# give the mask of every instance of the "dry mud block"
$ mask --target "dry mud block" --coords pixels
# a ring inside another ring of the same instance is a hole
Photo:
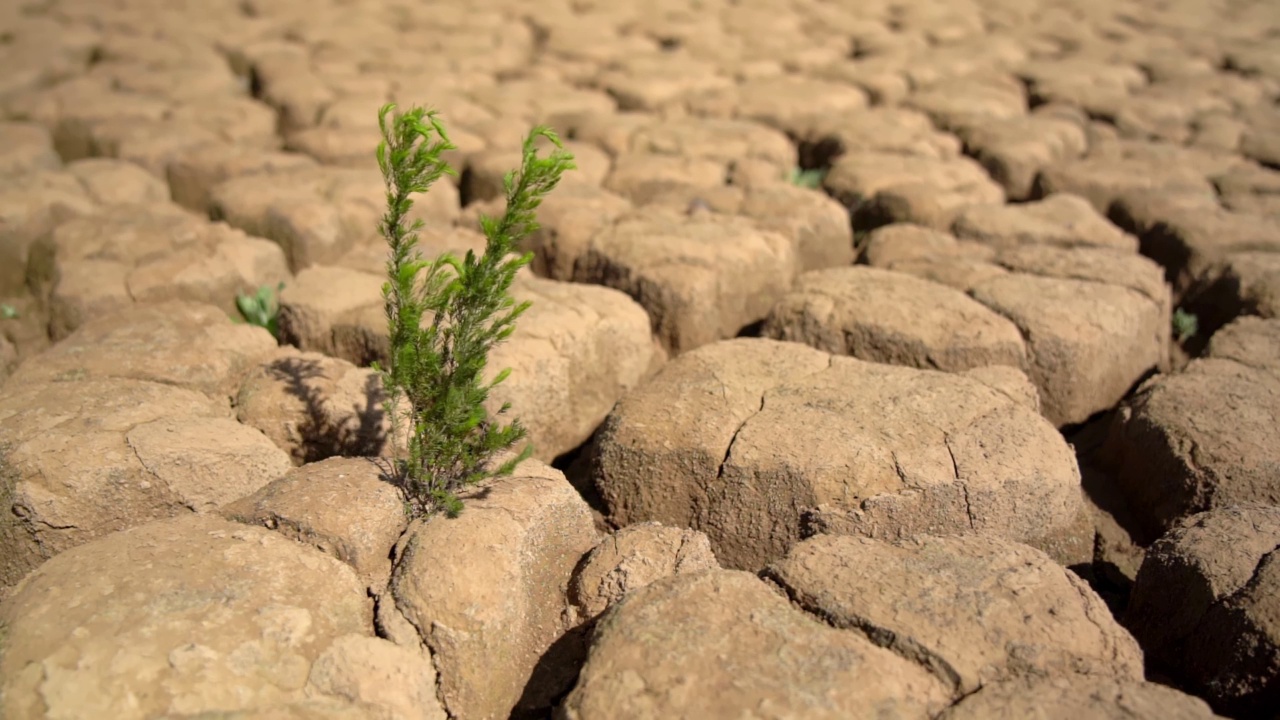
[[[1170,675],[1210,702],[1218,712],[1231,717],[1270,717],[1280,705],[1280,628],[1276,620],[1280,607],[1280,506],[1243,504],[1224,507],[1188,518],[1150,547],[1136,580],[1125,622],[1142,644],[1152,666]]]
[[[323,167],[277,172],[262,172],[232,177],[209,190],[210,215],[250,234],[272,240],[281,246],[294,273],[315,265],[331,264],[360,243],[377,237],[377,225],[386,207],[386,189],[377,168],[364,169]],[[417,198],[409,220],[422,219],[433,225],[451,223],[460,213],[458,190],[451,183],[441,182],[432,186],[431,191]]]
[[[925,113],[937,127],[948,130],[970,123],[999,121],[1025,117],[1028,110],[1026,87],[1018,79],[1006,73],[979,73],[917,88],[902,101],[904,106]]]
[[[213,189],[224,181],[258,174],[277,175],[318,171],[319,163],[303,154],[249,148],[229,143],[213,143],[191,149],[172,159],[167,166],[165,175],[174,202],[201,214],[209,213],[211,206]],[[376,147],[376,142],[364,150],[367,157],[369,147]]]
[[[312,546],[350,565],[373,592],[382,592],[390,578],[392,550],[407,524],[401,493],[393,483],[394,468],[389,461],[373,458],[353,457],[349,458],[331,458],[294,469],[253,493],[222,508],[219,514],[228,519],[272,529],[304,544]]]
[[[344,360],[286,346],[250,371],[233,402],[237,419],[243,424],[258,429],[289,455],[295,465],[319,461],[333,456],[354,457],[380,456],[391,451],[391,425],[383,406],[385,399],[379,374],[369,368],[359,368]]]
[[[938,130],[924,113],[901,107],[877,107],[862,111],[808,115],[793,131],[801,144],[801,161],[807,167],[824,167],[842,155],[859,155],[865,153],[880,153],[910,155],[937,160],[947,160],[960,157],[962,148],[961,143],[954,135]]]
[[[356,573],[340,561],[269,531],[210,517],[191,516],[152,523],[107,537],[62,554],[29,577],[0,608],[6,633],[0,641],[0,708],[9,719],[106,716],[123,720],[232,714],[238,717],[326,717],[304,711],[309,705],[362,711],[364,718],[445,718],[434,696],[435,672],[427,658],[372,636],[372,607]]]
[[[0,296],[16,295],[25,291],[25,275],[30,244],[61,221],[79,215],[89,215],[107,206],[121,205],[136,206],[140,209],[169,201],[165,184],[133,164],[114,160],[93,159],[74,162],[60,170],[40,170],[26,173],[0,174]]]
[[[691,96],[686,103],[691,113],[704,117],[731,118],[757,122],[790,134],[809,127],[812,115],[847,114],[865,109],[868,104],[868,94],[852,84],[796,75],[781,75],[747,79],[731,87]]]
[[[1280,320],[1245,317],[1215,333],[1205,356],[1191,362],[1183,372],[1151,378],[1119,409],[1112,425],[1107,454],[1116,471],[1117,482],[1149,542],[1188,515],[1241,502],[1259,502],[1280,506],[1280,447],[1274,440],[1280,408]]]
[[[662,579],[628,596],[602,618],[593,635],[589,657],[572,692],[559,707],[562,720],[658,719],[677,717],[695,717],[716,720],[758,715],[838,720],[884,717],[917,718],[931,717],[948,704],[950,688],[925,668],[877,645],[861,634],[833,628],[802,613],[757,577],[741,571],[712,570]]]
[[[1009,200],[1024,201],[1033,197],[1035,179],[1044,168],[1077,160],[1087,149],[1087,135],[1079,122],[1046,114],[1000,118],[984,117],[960,119],[952,129],[963,142],[969,152],[1004,190]]]
[[[792,240],[800,269],[810,270],[851,264],[854,258],[854,242],[847,212],[839,203],[822,193],[784,183],[708,188],[673,186],[656,191],[644,200],[643,210],[636,212],[632,203],[614,193],[599,188],[569,185],[559,189],[539,207],[540,230],[526,241],[525,248],[536,255],[531,267],[539,276],[572,281],[577,265],[586,254],[596,236],[607,236],[613,224],[665,213],[691,217],[700,222],[706,222],[719,215],[738,216],[751,221],[759,229],[777,232]],[[501,211],[501,207],[479,204],[470,206],[493,214]]]
[[[604,188],[636,202],[642,202],[655,193],[672,188],[713,188],[725,185],[727,179],[733,179],[739,184],[748,185],[750,180],[781,182],[797,163],[796,149],[782,132],[752,122],[724,119],[684,118],[663,120],[634,114],[596,115],[568,118],[565,132],[580,142],[596,145],[613,157],[613,168],[603,183]]]
[[[927,532],[979,532],[1035,544],[1066,534],[1082,511],[1079,474],[1072,454],[1060,436],[1024,398],[985,377],[917,370],[829,355],[799,344],[760,339],[740,339],[711,344],[673,360],[650,381],[623,397],[597,435],[591,474],[616,524],[652,521],[706,532],[723,566],[754,570],[781,556],[801,537],[802,529],[889,538]]]
[[[778,584],[799,609],[837,628],[865,633],[868,638],[929,670],[959,699],[986,685],[1025,676],[1090,675],[1133,682],[1143,680],[1142,654],[1135,640],[1113,618],[1103,602],[1080,578],[1030,547],[992,537],[921,537],[892,544],[866,538],[821,536],[802,542],[764,572],[764,577]]]
[[[1101,249],[1026,247],[1000,252],[996,263],[1013,272],[986,280],[968,291],[974,299],[1013,321],[1025,338],[1032,361],[1027,373],[1041,390],[1044,415],[1058,426],[1083,422],[1097,412],[1113,407],[1145,373],[1168,363],[1170,297],[1157,266],[1138,255]]]
[[[987,685],[938,716],[938,720],[1023,720],[1028,717],[1043,720],[1131,720],[1138,718],[1169,720],[1214,720],[1219,718],[1202,699],[1153,682],[1119,681],[1101,677],[1079,675],[1067,677],[1031,678]]]
[[[412,524],[395,549],[395,567],[388,591],[379,601],[378,618],[387,635],[404,648],[427,647],[440,674],[439,694],[450,716],[482,719],[507,718],[515,711],[545,710],[568,688],[580,659],[582,641],[571,632],[581,623],[568,599],[568,587],[577,564],[598,542],[589,508],[560,472],[532,460],[517,468],[513,477],[494,480],[467,494],[465,511],[455,520],[440,515]]]
[[[570,585],[570,598],[586,619],[595,618],[629,594],[661,578],[720,568],[708,539],[703,533],[687,529],[663,526],[659,523],[638,523],[621,529],[606,538],[585,556]]]
[[[1218,206],[1215,202],[1198,197],[1154,192],[1127,194],[1113,205],[1111,215],[1120,226],[1139,237],[1143,254],[1160,263],[1174,287],[1175,297],[1181,296],[1196,282],[1205,283],[1231,254],[1247,252],[1280,253],[1280,218],[1231,211]]]
[[[62,167],[62,161],[53,146],[52,137],[44,127],[36,123],[26,122],[0,121],[0,176],[10,177],[35,171],[56,171]]]
[[[584,442],[622,394],[641,381],[663,357],[653,341],[649,318],[642,307],[621,292],[607,288],[547,280],[523,272],[510,289],[515,300],[533,302],[518,322],[515,334],[492,352],[486,372],[490,378],[507,366],[513,369],[510,377],[491,392],[488,408],[494,413],[505,402],[511,402],[512,412],[526,427],[538,458],[548,461]],[[386,324],[381,289],[385,277],[341,267],[313,267],[299,274],[293,286],[282,293],[281,335],[305,350],[324,352],[363,366],[386,356]]]
[[[799,342],[823,351],[868,361],[953,372],[991,365],[1026,366],[1026,348],[1016,325],[958,290],[904,273],[860,266],[810,272],[800,276],[792,290],[776,304],[763,324],[762,337]]]
[[[837,158],[823,181],[823,188],[851,211],[855,228],[869,229],[896,222],[908,222],[942,230],[948,229],[962,210],[968,206],[1000,204],[1005,201],[1004,192],[975,160],[965,157],[939,159],[880,151],[847,153]]]
[[[209,305],[174,301],[132,307],[90,321],[31,362],[23,363],[4,387],[15,388],[37,384],[107,378],[131,379],[165,384],[200,391],[217,400],[228,402],[236,393],[251,367],[273,355],[278,345],[268,332],[255,326],[234,323],[224,311]]]
[[[1238,252],[1230,254],[1204,271],[1184,296],[1182,306],[1189,312],[1197,316],[1200,334],[1209,334],[1241,315],[1255,315],[1265,318],[1280,318],[1280,252]]]
[[[225,406],[200,393],[166,384],[133,379],[102,378],[80,381],[10,385],[0,399],[0,424],[4,438],[0,463],[0,585],[9,586],[46,559],[96,537],[152,520],[196,511],[205,513],[256,490],[290,469],[287,456],[260,433],[229,418]]]
[[[761,229],[750,219],[721,215],[688,215],[652,209],[621,219],[594,237],[576,266],[574,280],[616,288],[637,301],[647,311],[655,335],[669,353],[675,355],[718,340],[734,337],[746,326],[762,320],[776,300],[791,286],[798,268],[795,243],[778,232]]]
[[[1017,235],[979,235],[964,240],[908,225],[892,225],[874,232],[865,253],[872,265],[911,274],[959,289],[981,304],[1016,325],[1024,341],[1028,358],[1025,369],[1040,391],[1044,415],[1058,426],[1083,422],[1096,413],[1114,407],[1147,371],[1168,365],[1170,297],[1158,265],[1130,251],[1109,247],[1071,245],[1070,232],[1038,236],[1042,241],[1019,241]]]
[[[1274,219],[1280,219],[1280,170],[1251,165],[1245,165],[1232,168],[1223,174],[1212,177],[1213,182],[1223,206],[1230,210],[1247,214],[1268,216]]]
[[[1099,212],[1107,213],[1114,202],[1128,195],[1187,195],[1212,198],[1216,192],[1209,178],[1244,162],[1239,156],[1200,150],[1169,144],[1134,141],[1119,141],[1103,147],[1097,147],[1080,159],[1047,167],[1037,176],[1032,193],[1035,198],[1066,192],[1086,198]]]
[[[992,205],[967,208],[959,214],[950,230],[958,239],[1000,249],[1028,244],[1061,247],[1086,247],[1107,248],[1136,253],[1139,245],[1138,240],[1114,225],[1082,197],[1063,193],[1040,200],[1014,205]]]
[[[29,252],[27,279],[29,288],[48,307],[51,338],[62,339],[88,320],[139,304],[176,300],[206,303],[237,317],[236,294],[252,294],[263,285],[272,287],[291,278],[281,247],[270,241],[249,236],[222,223],[213,223],[168,203],[146,209],[116,208],[66,221],[33,243]]]

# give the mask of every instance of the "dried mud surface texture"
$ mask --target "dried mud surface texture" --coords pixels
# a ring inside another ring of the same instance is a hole
[[[593,637],[590,654],[573,691],[560,706],[561,720],[652,719],[693,716],[713,720],[745,717],[767,708],[770,715],[815,718],[928,717],[947,706],[948,688],[925,669],[871,642],[859,634],[835,629],[805,615],[753,575],[741,571],[711,570],[661,579],[628,596],[603,617]]]
[[[1143,680],[1142,654],[1132,636],[1114,620],[1104,603],[1083,581],[1039,551],[1020,544],[989,537],[920,537],[892,544],[862,537],[819,536],[797,544],[785,558],[770,566],[764,576],[780,585],[797,606],[835,627],[861,632],[871,639],[930,670],[960,698],[986,685],[1026,676],[1045,677],[1079,674],[1135,682]]]
[[[118,207],[65,221],[31,245],[27,271],[28,288],[48,307],[51,339],[60,341],[88,320],[139,304],[185,301],[212,305],[237,318],[236,293],[254,294],[260,286],[273,287],[291,279],[281,247],[267,240],[248,236],[221,223],[211,223],[172,204],[158,204],[143,212],[136,208]]]
[[[568,688],[581,655],[581,638],[573,632],[580,622],[569,601],[568,588],[576,565],[599,541],[588,506],[561,473],[535,460],[519,466],[512,477],[495,480],[468,493],[466,511],[454,520],[441,515],[413,523],[395,549],[395,566],[387,595],[380,600],[379,621],[385,627],[393,627],[398,645],[428,648],[440,675],[439,694],[451,717],[506,718],[514,711],[545,710]]]
[[[370,637],[373,610],[354,571],[339,561],[262,528],[254,528],[211,517],[189,516],[144,525],[82,546],[57,557],[27,578],[0,608],[0,620],[6,628],[0,660],[0,701],[6,718],[110,716],[123,719],[245,710],[303,700],[322,656],[346,654],[334,642],[349,635]]]
[[[1151,546],[1139,571],[1125,621],[1142,644],[1153,666],[1187,684],[1186,688],[1208,699],[1218,712],[1231,717],[1264,717],[1280,703],[1280,629],[1276,622],[1280,602],[1280,507],[1250,503],[1233,505],[1189,517]]]
[[[1076,675],[1078,676],[1026,679],[987,685],[973,695],[968,696],[939,716],[939,720],[1018,720],[1033,717],[1049,720],[1076,720],[1083,718],[1102,720],[1130,720],[1134,718],[1161,718],[1165,720],[1212,720],[1219,718],[1203,700],[1159,684]]]
[[[1025,402],[972,377],[870,363],[831,355],[798,344],[759,339],[740,339],[712,344],[670,362],[650,382],[623,398],[598,433],[592,473],[613,521],[621,525],[650,520],[706,532],[724,567],[755,570],[784,555],[803,532],[823,531],[891,539],[931,531],[993,534],[1033,544],[1072,525],[1082,508],[1077,463],[1059,434]]]
[[[195,390],[228,404],[252,366],[275,352],[278,344],[265,329],[235,323],[224,311],[208,305],[175,301],[129,308],[92,320],[31,362],[23,363],[10,379],[8,386],[15,386],[105,378],[133,379]]]
[[[1017,326],[959,291],[908,274],[857,266],[812,272],[800,276],[792,290],[776,304],[765,321],[761,334],[772,339],[800,342],[820,350],[874,362],[954,372],[990,365],[1026,366],[1026,349]]]
[[[1191,362],[1181,373],[1156,376],[1142,385],[1120,408],[1113,421],[1105,455],[1116,470],[1117,483],[1133,509],[1145,542],[1150,542],[1191,514],[1242,502],[1280,503],[1280,479],[1276,475],[1280,454],[1273,432],[1280,416],[1280,320],[1243,317],[1215,333],[1205,356]]]
[[[336,457],[295,468],[252,494],[222,508],[220,513],[228,519],[277,531],[294,540],[313,547],[350,565],[374,592],[382,592],[390,578],[392,551],[407,525],[401,492],[392,481],[393,468],[389,460]]]
[[[0,449],[0,497],[5,512],[0,517],[0,587],[9,587],[50,557],[98,537],[154,520],[195,512],[204,513],[249,494],[288,471],[288,457],[259,432],[233,421],[225,408],[201,393],[165,384],[130,379],[102,378],[81,381],[9,386],[0,397],[0,427],[5,441]]]
[[[686,529],[664,526],[659,523],[639,523],[621,529],[607,537],[586,555],[570,586],[571,598],[586,618],[595,618],[629,594],[661,578],[720,568],[704,533]]]

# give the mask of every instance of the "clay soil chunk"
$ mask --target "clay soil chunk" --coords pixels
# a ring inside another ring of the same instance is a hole
[[[850,84],[790,75],[747,80],[731,88],[693,96],[688,102],[691,112],[701,116],[750,120],[790,133],[806,127],[811,115],[825,115],[831,113],[847,113],[865,109],[868,103],[867,93]]]
[[[1203,700],[1166,686],[1151,682],[1118,681],[1094,676],[1071,676],[1036,679],[1024,679],[988,685],[957,703],[939,716],[939,720],[1022,720],[1033,717],[1043,720],[1132,720],[1136,718],[1171,720],[1215,720],[1219,718]]]
[[[524,240],[523,249],[535,253],[530,268],[539,276],[566,281],[572,280],[576,263],[585,251],[592,237],[632,209],[631,203],[621,196],[604,189],[585,184],[567,184],[559,187],[544,200],[538,211],[539,229]],[[492,214],[497,214],[502,209],[494,208]]]
[[[396,548],[395,567],[388,593],[380,602],[379,622],[399,645],[410,647],[427,646],[440,673],[439,693],[451,717],[506,718],[518,707],[521,711],[544,709],[572,682],[576,639],[566,635],[580,622],[571,611],[567,589],[580,558],[594,547],[598,540],[589,508],[561,473],[535,460],[519,466],[512,477],[493,480],[467,494],[465,512],[454,520],[442,515],[412,524]],[[538,675],[527,694],[536,666]]]
[[[53,147],[52,137],[44,127],[36,123],[4,121],[0,123],[0,176],[10,176],[38,170],[57,171],[62,165],[62,160]]]
[[[941,160],[957,158],[961,151],[961,143],[956,137],[936,129],[924,113],[902,107],[876,107],[869,110],[811,116],[796,133],[804,147],[811,148],[812,157],[801,157],[811,165],[822,166],[843,155],[860,155],[866,153],[894,153]]]
[[[1047,167],[1037,177],[1033,191],[1034,197],[1044,197],[1058,193],[1068,193],[1086,198],[1099,213],[1107,213],[1112,203],[1130,194],[1187,195],[1213,196],[1214,190],[1204,171],[1192,165],[1173,162],[1168,158],[1142,154],[1128,156],[1121,154],[1098,153],[1088,155],[1078,160]]]
[[[1112,224],[1083,198],[1067,194],[1057,194],[1041,200],[1017,205],[972,207],[961,212],[950,229],[957,238],[972,241],[999,248],[1028,244],[1049,245],[1060,247],[1101,247],[1132,252],[1138,251],[1138,241]]]
[[[1035,180],[1040,171],[1048,167],[1078,159],[1087,150],[1087,136],[1080,125],[1067,119],[1038,115],[994,119],[988,117],[960,123],[954,130],[963,141],[968,151],[991,175],[1003,188],[1010,200],[1026,200],[1031,199]]]
[[[314,265],[332,263],[359,243],[376,237],[378,221],[385,210],[385,188],[377,167],[366,169],[326,167],[246,174],[223,181],[210,190],[210,214],[249,234],[273,240],[283,248],[293,273]],[[430,224],[450,223],[459,215],[460,205],[457,188],[448,182],[434,184],[428,194],[418,197],[410,219],[424,219]]]
[[[893,544],[864,538],[821,536],[804,541],[765,571],[765,577],[777,583],[798,607],[838,628],[860,630],[887,647],[926,666],[960,698],[985,685],[1024,676],[1082,674],[1140,682],[1143,676],[1142,654],[1135,640],[1114,620],[1103,602],[1082,580],[1040,552],[1020,544],[989,537],[921,537]]]
[[[315,171],[319,165],[307,155],[245,148],[226,143],[215,143],[192,149],[171,160],[165,172],[174,202],[200,213],[207,213],[211,206],[211,194],[214,187],[229,179],[258,174],[285,174],[295,171]]]
[[[799,344],[760,339],[740,339],[712,344],[670,362],[650,381],[621,400],[597,435],[593,477],[616,524],[653,521],[705,531],[724,567],[754,570],[783,555],[801,536],[802,524],[828,532],[890,538],[928,531],[992,534],[1032,544],[1071,525],[1081,511],[1078,470],[1061,436],[1023,401],[974,378],[834,357]]]
[[[32,242],[61,221],[75,216],[91,214],[108,205],[146,206],[167,201],[168,191],[164,184],[133,164],[114,160],[90,159],[71,163],[61,170],[47,170],[9,175],[0,173],[0,296],[14,295],[24,291],[29,248]]]
[[[763,319],[775,301],[792,285],[798,263],[793,242],[777,232],[762,230],[745,218],[718,215],[689,217],[655,209],[624,219],[597,235],[575,268],[575,281],[599,284],[620,290],[638,301],[649,314],[653,331],[668,353],[678,354],[720,339],[733,337],[744,327]]]
[[[1221,199],[1223,206],[1233,211],[1249,214],[1269,216],[1275,219],[1280,219],[1280,170],[1271,169],[1254,165],[1243,165],[1234,168],[1212,179]]]
[[[30,570],[60,552],[106,534],[152,520],[203,509],[207,501],[218,497],[228,502],[257,489],[287,470],[287,461],[277,449],[261,443],[265,438],[226,419],[226,410],[201,393],[169,385],[130,379],[103,378],[83,381],[9,385],[0,397],[0,425],[5,439],[0,456],[0,587],[11,586]],[[173,464],[174,452],[191,464],[185,471]],[[157,437],[170,437],[170,443],[159,442]]]
[[[407,696],[429,704],[435,697],[417,692],[416,684],[435,680],[429,665],[371,635],[372,608],[354,571],[339,561],[269,531],[214,518],[193,516],[153,523],[107,537],[61,555],[30,576],[0,608],[0,621],[7,627],[0,659],[0,702],[7,718],[108,716],[124,720],[260,710],[313,698],[352,705],[375,718]],[[353,684],[373,682],[380,675],[385,688],[366,704],[349,700]],[[399,672],[387,673],[391,660],[399,664]]]
[[[211,223],[173,205],[159,205],[144,212],[134,208],[117,208],[63,222],[31,246],[26,282],[49,307],[51,337],[59,341],[88,320],[139,304],[175,300],[211,304],[238,318],[235,300],[238,293],[253,294],[261,286],[273,287],[290,278],[284,254],[274,242],[248,236],[221,223]]]
[[[1280,631],[1275,619],[1280,607],[1280,507],[1248,503],[1223,507],[1189,517],[1149,549],[1136,580],[1125,622],[1143,645],[1153,666],[1186,684],[1187,689],[1207,698],[1219,713],[1232,717],[1265,717],[1280,704]]]
[[[1183,307],[1198,317],[1198,334],[1211,335],[1219,328],[1242,315],[1255,315],[1265,318],[1280,318],[1280,252],[1240,252],[1227,255],[1224,259],[1205,270],[1183,297]]]
[[[133,307],[92,320],[40,356],[38,361],[24,363],[10,379],[7,386],[102,378],[124,378],[163,383],[199,391],[225,402],[235,394],[250,368],[273,353],[278,344],[263,328],[234,323],[224,311],[209,305],[180,302],[167,302]]]
[[[1114,406],[1146,372],[1167,363],[1169,301],[1167,290],[1161,281],[1159,267],[1136,255],[1102,249],[1078,248],[1027,247],[1001,252],[996,262],[1012,272],[985,280],[970,289],[972,298],[1013,321],[1026,339],[1030,360],[1029,374],[1041,391],[1045,416],[1057,426],[1082,422],[1096,413]]]
[[[391,482],[392,465],[389,461],[372,458],[332,458],[294,469],[252,494],[222,508],[221,514],[228,519],[277,531],[303,544],[312,546],[350,565],[374,592],[380,592],[389,580],[391,569],[390,555],[407,524],[400,490]]]
[[[559,709],[564,720],[658,719],[678,717],[695,717],[716,720],[755,716],[790,717],[837,720],[884,717],[929,718],[947,705],[950,688],[922,667],[870,642],[862,634],[833,628],[798,611],[767,585],[746,572],[714,570],[665,578],[631,594],[605,616],[595,631],[590,652],[577,684]]]
[[[909,222],[941,230],[948,229],[963,209],[972,206],[1004,203],[1004,192],[973,159],[963,157],[938,159],[879,151],[846,153],[837,159],[823,181],[824,189],[851,210],[855,227],[869,229],[895,222]]]
[[[595,618],[631,593],[664,577],[720,568],[704,533],[686,529],[663,526],[659,523],[639,523],[622,528],[605,539],[585,556],[570,586],[571,599],[586,618]]]
[[[867,267],[847,267],[802,274],[791,292],[778,302],[765,320],[761,335],[772,339],[800,342],[824,351],[868,361],[954,372],[987,365],[1009,365],[1020,369],[1026,362],[1026,349],[1016,325],[956,290],[909,275]]]
[[[1280,219],[1228,211],[1211,202],[1161,193],[1135,193],[1119,199],[1112,210],[1112,215],[1120,226],[1139,237],[1143,254],[1161,263],[1173,285],[1175,293],[1178,297],[1230,254],[1242,252],[1280,252]]]
[[[1045,416],[1058,425],[1077,423],[1114,406],[1148,370],[1168,366],[1170,297],[1159,267],[1150,260],[1126,250],[1089,246],[1061,246],[1054,242],[1019,241],[1017,233],[959,241],[951,236],[911,225],[895,224],[873,231],[864,252],[871,264],[954,287],[1016,325],[1026,345],[1027,360],[1023,367],[1039,389]]]
[[[1112,425],[1107,454],[1116,470],[1118,486],[1126,496],[1148,543],[1191,514],[1242,502],[1260,502],[1280,506],[1280,480],[1275,472],[1280,463],[1280,449],[1273,436],[1280,409],[1280,320],[1245,317],[1216,332],[1205,357],[1192,361],[1183,372],[1153,377],[1119,408]]]

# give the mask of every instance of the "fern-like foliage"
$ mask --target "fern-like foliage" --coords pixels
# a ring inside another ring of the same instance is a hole
[[[487,249],[478,257],[470,250],[463,259],[447,252],[428,262],[416,251],[421,220],[406,224],[415,194],[427,192],[434,182],[454,172],[441,155],[455,148],[435,112],[416,107],[400,115],[390,103],[378,111],[383,139],[376,152],[387,190],[387,210],[378,227],[390,248],[383,294],[390,339],[389,363],[381,371],[393,428],[404,419],[410,430],[407,458],[396,459],[409,514],[416,517],[442,510],[454,517],[463,509],[458,491],[490,477],[510,474],[533,450],[529,445],[495,469],[490,461],[522,440],[527,433],[518,420],[502,423],[508,403],[492,418],[483,407],[491,389],[509,377],[509,367],[488,383],[482,381],[490,350],[510,336],[529,303],[516,303],[508,291],[518,271],[532,260],[532,254],[513,254],[523,238],[538,229],[535,212],[544,197],[558,184],[563,173],[575,167],[556,134],[547,127],[534,127],[523,143],[522,166],[505,177],[506,209],[500,218],[481,218]],[[540,157],[535,146],[540,137],[556,147],[547,157]]]

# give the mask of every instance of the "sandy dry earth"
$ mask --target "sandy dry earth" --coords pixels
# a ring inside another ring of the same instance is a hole
[[[474,719],[507,718],[1273,718],[1280,707],[1280,76],[1280,4],[1267,0],[743,0],[398,2],[391,0],[2,0],[0,29],[0,718]],[[475,490],[461,518],[407,522],[387,463],[397,446],[370,363],[386,356],[377,109],[386,102],[437,108],[454,142],[457,173],[416,204],[427,252],[483,250],[478,216],[502,211],[502,181],[532,124],[556,128],[579,165],[544,204],[515,295],[534,304],[490,365],[514,370],[490,402],[511,402],[536,451],[514,476]],[[279,335],[234,321],[237,294],[280,285]]]

